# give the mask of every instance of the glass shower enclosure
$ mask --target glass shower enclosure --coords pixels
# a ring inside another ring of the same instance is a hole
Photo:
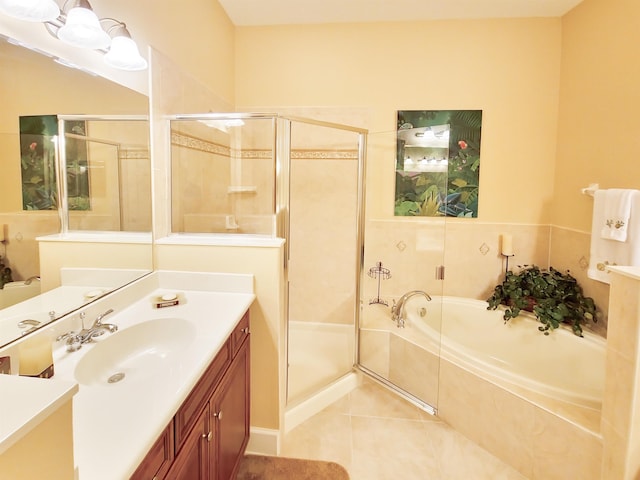
[[[432,413],[437,409],[442,289],[444,283],[436,274],[443,263],[445,216],[388,216],[388,209],[375,207],[383,195],[376,189],[385,184],[391,172],[375,169],[369,172],[373,188],[368,200],[374,207],[365,222],[365,152],[370,165],[388,165],[388,158],[396,158],[396,132],[368,134],[366,130],[311,119],[267,113],[184,114],[171,119],[172,233],[224,235],[227,240],[237,236],[284,238],[286,251],[284,269],[288,287],[286,333],[287,407],[297,406],[358,369]],[[411,319],[424,317],[423,310],[433,330],[429,344],[417,342],[422,335]],[[409,319],[400,328],[391,308],[404,296],[401,317]],[[415,172],[408,168],[403,175],[412,176]]]
[[[288,284],[287,307],[287,404],[291,405],[311,396],[332,382],[353,371],[355,360],[355,340],[359,301],[359,279],[362,263],[365,130],[338,124],[270,113],[181,114],[171,119],[172,232],[223,235],[230,239],[236,236],[280,237],[285,239],[285,274]]]
[[[360,369],[430,413],[435,413],[438,405],[444,266],[444,252],[446,223],[444,215],[425,215],[431,211],[437,211],[438,203],[435,195],[431,195],[434,186],[446,188],[446,169],[438,162],[410,161],[423,156],[419,148],[399,148],[400,138],[397,131],[370,133],[368,140],[368,165],[389,165],[390,158],[396,161],[395,175],[396,203],[392,205],[392,196],[368,189],[368,213],[365,231],[364,266],[361,279],[362,291],[362,307],[359,318],[358,363]],[[368,169],[368,183],[375,187],[387,186],[392,170]],[[413,185],[412,191],[403,197],[399,194],[406,184]],[[396,208],[394,217],[388,216],[392,206]],[[383,196],[386,202],[383,206],[376,203]]]

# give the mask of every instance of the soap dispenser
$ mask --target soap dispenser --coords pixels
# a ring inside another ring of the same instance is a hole
[[[51,378],[54,374],[54,370],[52,348],[52,341],[50,337],[47,333],[40,333],[24,340],[18,347],[19,371],[19,375],[24,376],[43,378]]]

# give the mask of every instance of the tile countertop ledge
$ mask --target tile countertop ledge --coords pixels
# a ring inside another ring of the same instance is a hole
[[[619,274],[636,280],[640,280],[640,267],[636,266],[611,266],[607,268],[612,271]]]
[[[35,378],[23,377],[12,375],[0,375],[0,434],[0,454],[4,453],[12,446],[73,396],[78,390],[78,385],[72,382],[58,381],[54,382]]]
[[[127,307],[116,311],[105,318],[104,322],[118,325],[118,332],[101,337],[93,344],[86,344],[77,352],[67,352],[63,345],[54,350],[55,376],[50,381],[75,381],[74,370],[79,361],[96,346],[132,326],[151,319],[172,318],[188,321],[195,329],[195,334],[176,361],[141,376],[132,375],[115,384],[79,385],[79,391],[74,398],[73,426],[74,434],[74,454],[80,480],[91,480],[129,478],[146,455],[149,449],[163,431],[242,317],[254,300],[251,275],[191,274],[180,272],[155,272],[160,286]],[[179,305],[158,309],[154,308],[152,299],[167,293],[181,293],[187,301]],[[218,286],[220,291],[211,291]]]

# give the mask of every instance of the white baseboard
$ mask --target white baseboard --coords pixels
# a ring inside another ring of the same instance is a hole
[[[269,429],[258,427],[250,427],[250,436],[246,451],[247,454],[269,455],[278,455],[280,450],[280,438],[279,431],[274,429]]]
[[[310,398],[286,410],[284,421],[284,433],[288,432],[298,425],[350,392],[358,386],[360,382],[360,378],[358,372],[352,372],[338,380]]]

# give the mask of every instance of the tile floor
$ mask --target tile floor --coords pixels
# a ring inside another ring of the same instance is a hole
[[[371,380],[365,378],[362,384],[352,392],[290,431],[284,436],[281,455],[285,456],[333,461],[343,465],[349,472],[351,480],[526,480],[524,476],[454,430],[436,417],[429,415]]]

